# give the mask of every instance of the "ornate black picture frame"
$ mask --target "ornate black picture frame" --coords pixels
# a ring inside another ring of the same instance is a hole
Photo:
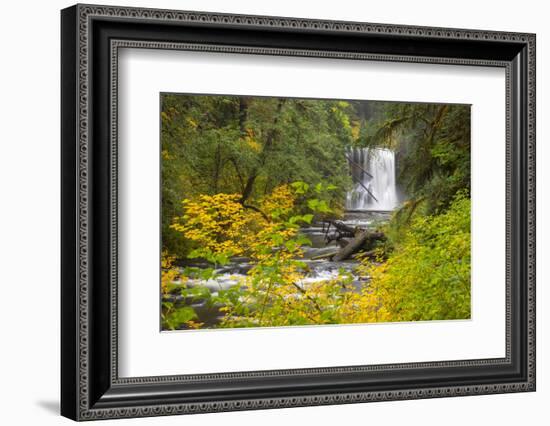
[[[529,391],[535,391],[535,35],[517,33],[344,22],[86,5],[76,5],[61,11],[62,96],[62,268],[61,299],[62,339],[61,414],[75,420],[86,420],[270,408]],[[118,377],[117,276],[117,52],[120,47],[170,49],[349,59],[502,67],[506,72],[506,198],[506,354],[505,358],[420,363],[353,366],[193,375],[123,378]]]

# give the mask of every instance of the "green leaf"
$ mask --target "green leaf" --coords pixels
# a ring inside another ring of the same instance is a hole
[[[315,185],[314,190],[316,193],[320,194],[322,191],[323,187],[321,183],[319,183]]]
[[[317,210],[318,212],[323,213],[329,213],[331,210],[325,200],[321,200],[318,205]]]
[[[290,184],[290,186],[295,190],[296,194],[301,195],[305,194],[308,190],[309,189],[309,185],[306,183],[301,181],[297,181]]]
[[[172,312],[164,317],[163,326],[166,328],[173,330],[189,321],[197,318],[197,315],[192,307],[181,307]]]
[[[181,324],[191,320],[197,318],[197,315],[192,307],[181,307],[183,308],[178,308],[172,315],[173,320],[177,321]]]
[[[316,211],[317,209],[319,204],[319,200],[315,199],[311,199],[307,201],[308,208],[309,207],[311,210]]]
[[[208,299],[211,297],[211,293],[209,288],[205,286],[196,286],[191,289],[191,292],[194,300]]]
[[[291,252],[295,251],[297,247],[297,243],[295,241],[291,240],[290,240],[286,242],[285,243],[285,247]]]
[[[206,281],[215,277],[215,270],[212,268],[208,268],[201,270],[200,275],[201,279]]]
[[[302,234],[299,234],[295,239],[296,243],[300,245],[306,245],[311,246],[312,244],[311,240],[306,236]]]
[[[273,245],[278,246],[282,244],[283,244],[284,240],[282,236],[279,234],[272,234],[271,237],[271,239],[273,243]]]
[[[310,214],[306,214],[302,216],[302,221],[306,223],[311,224],[311,223],[313,219],[314,215]]]
[[[203,253],[203,250],[201,249],[194,249],[187,254],[187,257],[191,259],[202,257]]]

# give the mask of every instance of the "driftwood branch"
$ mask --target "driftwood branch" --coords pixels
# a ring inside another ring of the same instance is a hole
[[[357,167],[370,177],[373,178],[373,175],[367,171],[360,165],[352,160],[351,159],[347,154],[345,154],[345,158],[347,159],[349,163]]]
[[[328,242],[335,241],[341,247],[334,251],[322,254],[312,257],[312,260],[331,259],[334,261],[340,261],[348,259],[363,249],[368,251],[364,253],[368,257],[372,257],[373,253],[371,249],[376,241],[383,240],[386,238],[384,232],[374,231],[369,231],[363,228],[349,226],[341,221],[328,221],[329,225],[326,229],[325,240]],[[329,234],[328,231],[331,227],[335,228],[336,232]],[[324,224],[322,229],[325,229]]]
[[[324,238],[326,243],[331,243],[329,242],[335,241],[341,245],[340,242],[343,241],[343,238],[353,238],[356,232],[356,228],[351,227],[340,221],[328,221],[328,226],[326,230]],[[330,228],[335,227],[335,232],[329,233]],[[323,225],[323,229],[325,229],[324,224]]]
[[[379,202],[379,201],[375,196],[362,182],[358,181],[357,182],[358,184],[362,186],[373,199],[377,202]]]
[[[336,250],[318,255],[311,258],[311,260],[315,260],[330,259],[338,253],[339,251],[337,248]]]
[[[360,165],[352,160],[351,159],[346,153],[345,156],[349,163],[357,167],[370,177],[373,178],[375,177]],[[377,202],[378,202],[378,200],[372,192],[359,180],[357,180],[357,183],[362,186],[373,199]]]
[[[351,236],[355,235],[357,229],[348,225],[341,221],[332,220],[334,221],[330,221],[330,224],[336,228],[336,229],[342,233],[346,233],[351,234]]]

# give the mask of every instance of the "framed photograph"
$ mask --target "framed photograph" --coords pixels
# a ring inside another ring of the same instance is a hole
[[[535,35],[517,33],[84,5],[77,5],[61,11],[62,85],[62,368],[61,413],[69,419],[84,420],[535,391]]]

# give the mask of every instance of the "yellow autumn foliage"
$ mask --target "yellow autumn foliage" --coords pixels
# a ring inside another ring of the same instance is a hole
[[[163,251],[161,257],[161,288],[162,294],[167,294],[169,291],[171,285],[176,279],[178,275],[178,271],[173,265],[175,258],[167,253],[168,252]]]
[[[220,327],[279,326],[317,324],[340,324],[468,318],[470,310],[470,256],[469,199],[459,195],[446,213],[428,217],[420,215],[414,219],[403,240],[399,242],[387,259],[379,252],[376,262],[364,258],[358,274],[369,279],[360,289],[353,281],[351,274],[341,271],[334,279],[304,283],[308,272],[306,264],[300,261],[303,257],[303,245],[307,243],[299,233],[299,225],[295,222],[303,217],[293,215],[296,196],[289,185],[281,185],[258,203],[262,213],[242,207],[239,194],[202,195],[194,201],[184,200],[185,214],[174,223],[173,227],[199,246],[219,255],[230,256],[246,256],[253,260],[253,265],[239,285],[218,292],[215,301],[222,306],[223,318]],[[163,283],[174,278],[170,270],[171,258],[167,255],[163,260]],[[201,326],[188,314],[185,318],[190,329]]]
[[[171,227],[177,231],[182,232],[186,238],[194,242],[202,248],[207,249],[214,253],[229,253],[234,256],[242,255],[245,249],[241,243],[245,237],[246,230],[252,219],[249,215],[245,214],[243,206],[239,201],[240,197],[238,194],[217,194],[215,195],[200,195],[196,201],[184,200],[183,203],[185,212],[183,216],[175,218],[174,223]]]
[[[184,215],[175,219],[171,227],[180,232],[189,240],[193,241],[199,248],[206,249],[215,254],[226,254],[230,256],[240,256],[245,255],[257,258],[262,258],[266,250],[276,244],[279,240],[283,242],[297,234],[297,229],[282,225],[282,220],[293,210],[295,198],[289,185],[280,185],[270,194],[262,199],[259,208],[265,215],[257,211],[246,209],[240,201],[240,194],[230,194],[200,195],[197,200],[192,201],[187,199],[183,201]]]

